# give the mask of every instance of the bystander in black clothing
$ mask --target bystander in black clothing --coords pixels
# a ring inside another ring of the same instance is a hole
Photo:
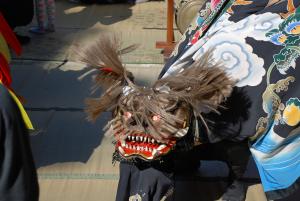
[[[39,190],[36,172],[30,147],[28,132],[18,107],[6,88],[0,83],[0,201],[38,201]]]
[[[12,29],[14,29],[19,26],[25,26],[29,24],[32,20],[34,15],[34,11],[33,0],[0,0],[0,11]],[[30,38],[26,36],[22,36],[17,34],[16,35],[21,44],[25,44],[29,42]]]

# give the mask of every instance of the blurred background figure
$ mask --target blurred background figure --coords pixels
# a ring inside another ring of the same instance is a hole
[[[9,52],[8,45],[19,55],[21,52],[21,48],[20,44],[1,13],[0,11],[0,132],[0,201],[38,201],[39,194],[39,190],[36,171],[30,147],[28,129],[33,129],[31,122],[20,101],[11,88],[11,78],[8,64],[11,60]]]
[[[112,4],[125,3],[129,3],[133,4],[138,3],[142,3],[150,1],[151,0],[69,0],[69,2],[73,3],[77,3],[94,4]]]
[[[37,34],[43,34],[47,32],[54,32],[55,30],[54,19],[55,21],[55,1],[53,0],[35,0],[35,13],[37,21],[37,25],[36,27],[32,27],[29,31],[32,33]],[[46,24],[46,17],[48,21],[47,22]]]
[[[0,3],[0,11],[3,15],[9,25],[13,30],[17,27],[20,26],[25,26],[32,22],[34,12],[33,11],[33,0],[1,0]],[[17,34],[16,35],[16,36],[21,44],[24,45],[30,42],[30,37]]]

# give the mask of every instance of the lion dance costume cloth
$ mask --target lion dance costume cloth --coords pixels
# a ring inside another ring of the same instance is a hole
[[[157,80],[151,88],[135,86],[132,74],[126,70],[119,60],[120,55],[133,49],[133,47],[120,50],[115,40],[100,40],[97,45],[85,52],[82,60],[92,66],[97,66],[96,84],[105,90],[100,98],[88,100],[88,111],[92,120],[104,111],[114,110],[114,117],[107,127],[115,138],[116,150],[114,158],[121,161],[120,170],[120,177],[117,200],[173,200],[173,176],[177,169],[199,160],[213,158],[227,162],[230,172],[230,178],[236,187],[245,170],[250,151],[256,163],[265,193],[270,200],[286,197],[299,185],[300,167],[300,92],[299,85],[300,73],[299,69],[300,13],[299,0],[211,0],[206,2],[176,47]],[[245,196],[231,193],[229,188],[222,200],[243,200]]]
[[[11,59],[8,45],[19,55],[21,52],[21,46],[0,12],[0,131],[1,129],[0,138],[1,157],[0,166],[0,200],[21,201],[37,201],[39,192],[37,178],[29,142],[28,129],[33,129],[31,122],[20,101],[11,88],[11,79],[9,65]]]
[[[241,124],[237,138],[250,137],[250,149],[259,171],[264,190],[270,199],[277,199],[283,196],[298,185],[300,173],[300,133],[299,129],[300,115],[300,103],[299,78],[300,80],[298,42],[300,38],[300,0],[268,0],[236,1],[212,1],[205,4],[205,8],[201,10],[195,24],[191,25],[185,35],[186,39],[181,42],[163,71],[162,77],[172,74],[175,69],[184,68],[186,61],[197,60],[201,54],[209,49],[214,48],[213,54],[215,59],[225,62],[226,70],[230,75],[238,80],[236,87],[244,90],[252,105],[248,108],[249,118]]]

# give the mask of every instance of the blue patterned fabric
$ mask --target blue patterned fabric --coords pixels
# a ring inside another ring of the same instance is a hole
[[[286,196],[299,184],[300,168],[300,68],[300,51],[300,13],[299,0],[212,0],[206,2],[194,21],[185,32],[159,77],[165,77],[186,68],[207,51],[213,49],[213,55],[215,62],[222,62],[228,75],[237,80],[236,89],[240,91],[242,95],[237,97],[234,105],[228,108],[227,112],[236,115],[229,118],[238,118],[237,121],[220,122],[219,118],[214,116],[209,119],[216,123],[210,127],[212,131],[208,136],[212,143],[225,139],[237,141],[249,139],[250,150],[258,168],[264,190],[270,199],[278,199]],[[236,117],[240,109],[247,114],[242,118]],[[227,125],[220,127],[221,122]],[[214,129],[218,127],[223,129]]]

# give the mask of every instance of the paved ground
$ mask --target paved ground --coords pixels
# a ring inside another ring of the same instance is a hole
[[[110,139],[103,138],[102,129],[110,114],[104,114],[96,124],[91,124],[85,120],[84,107],[84,100],[90,93],[91,82],[89,77],[79,82],[77,78],[84,73],[84,65],[76,62],[76,56],[73,52],[74,48],[86,46],[95,41],[102,33],[107,31],[115,33],[123,39],[124,46],[130,44],[140,44],[138,50],[124,56],[123,60],[128,68],[135,74],[141,84],[148,84],[157,77],[163,63],[163,57],[160,53],[161,50],[155,48],[155,41],[165,40],[166,18],[166,2],[151,2],[135,5],[126,4],[122,5],[91,5],[87,6],[70,3],[66,0],[56,1],[57,10],[56,15],[56,32],[45,35],[31,35],[32,39],[31,43],[24,47],[22,56],[14,59],[12,65],[12,72],[14,89],[26,99],[26,107],[36,130],[31,138],[32,146],[35,160],[38,170],[41,194],[40,201],[114,201],[118,178],[118,165],[113,166],[111,162],[113,147]],[[28,34],[29,27],[35,25],[35,21],[30,25],[18,29],[20,33]]]
[[[111,163],[111,156],[113,149],[110,139],[104,138],[102,130],[105,123],[109,118],[110,114],[104,114],[94,125],[85,120],[84,107],[84,98],[89,96],[91,84],[89,77],[80,81],[77,78],[84,73],[84,65],[76,62],[76,56],[72,50],[77,47],[82,47],[94,42],[105,31],[115,32],[123,38],[125,45],[135,43],[141,44],[139,49],[123,57],[127,67],[135,74],[140,84],[148,84],[155,80],[163,64],[163,57],[155,46],[155,42],[165,40],[166,16],[166,3],[162,1],[156,2],[151,2],[135,5],[126,4],[122,5],[91,5],[87,6],[69,3],[65,0],[56,0],[57,10],[57,32],[45,35],[32,35],[32,43],[25,46],[22,56],[14,59],[12,65],[13,84],[16,91],[26,99],[26,107],[36,130],[32,133],[31,140],[35,160],[38,170],[41,194],[40,201],[114,201],[118,178],[118,165],[114,166]],[[214,192],[218,189],[224,189],[224,182],[217,183],[210,181],[204,181],[200,179],[192,182],[188,180],[179,181],[177,185],[181,187],[181,191],[177,192],[177,201],[194,200],[212,201],[220,198]],[[251,184],[247,197],[247,201],[262,201],[266,200],[260,186]],[[213,166],[207,166],[206,177],[211,172],[216,176],[224,176],[224,171],[216,168],[211,171]],[[19,31],[27,34],[28,28],[36,23],[19,29]],[[197,199],[193,196],[187,197],[187,190],[198,195]],[[176,32],[176,40],[181,36]],[[249,173],[252,177],[255,171]]]
[[[98,38],[101,32],[106,31],[110,31],[119,35],[123,38],[124,45],[136,43],[140,44],[138,51],[133,52],[125,56],[124,62],[129,63],[163,63],[163,57],[159,54],[160,50],[155,48],[155,42],[165,40],[166,36],[165,30],[166,28],[166,6],[165,2],[149,2],[135,5],[131,4],[107,5],[80,5],[69,3],[65,0],[56,1],[57,8],[56,21],[57,32],[46,35],[33,37],[32,44],[24,49],[24,53],[21,58],[24,59],[35,59],[57,61],[61,61],[65,59],[72,60],[76,59],[70,50],[77,45],[86,45],[92,42]],[[27,27],[21,30],[27,32]],[[176,36],[178,39],[179,35],[177,32]]]

